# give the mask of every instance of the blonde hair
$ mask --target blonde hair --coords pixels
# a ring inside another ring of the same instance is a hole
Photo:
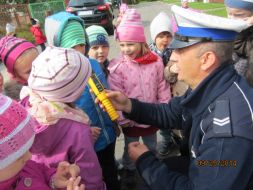
[[[38,56],[39,54],[39,53],[36,47],[32,48],[26,50],[16,59],[15,64],[22,63],[23,65],[23,61],[24,57],[25,57],[31,53],[32,52],[37,53]],[[17,70],[16,72],[15,68],[14,66],[13,75],[16,76],[17,74]]]
[[[145,55],[149,52],[150,52],[150,50],[148,44],[145,42],[140,42],[141,46],[140,56],[139,54],[138,57],[141,57]]]
[[[24,57],[28,54],[29,54],[34,51],[35,52],[39,55],[39,52],[36,47],[32,48],[31,48],[24,51],[17,59],[15,63],[20,62],[23,58]]]

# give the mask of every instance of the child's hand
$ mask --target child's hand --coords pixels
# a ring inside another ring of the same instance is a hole
[[[91,131],[94,142],[94,144],[97,140],[101,132],[101,128],[97,127],[91,127]]]
[[[176,64],[172,64],[170,67],[170,72],[173,73],[178,73],[178,66],[177,68]]]
[[[75,178],[79,175],[80,171],[80,168],[75,164],[71,164],[65,161],[64,161],[58,164],[57,170],[55,176],[53,178],[53,183],[56,188],[66,188],[68,184],[70,178]]]
[[[68,181],[68,182],[66,190],[85,190],[85,185],[83,184],[79,185],[80,181],[81,181],[81,177],[80,176],[75,179],[76,178],[70,178]]]

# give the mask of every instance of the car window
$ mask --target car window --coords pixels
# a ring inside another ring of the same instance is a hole
[[[95,5],[99,3],[99,0],[70,0],[68,6],[82,6],[88,4],[92,4],[90,5],[94,4]]]

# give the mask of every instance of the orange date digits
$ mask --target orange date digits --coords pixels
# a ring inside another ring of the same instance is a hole
[[[235,160],[197,160],[196,163],[197,166],[202,167],[236,167],[237,165],[237,161]]]

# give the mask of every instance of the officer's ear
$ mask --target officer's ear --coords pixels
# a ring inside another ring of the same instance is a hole
[[[204,71],[208,72],[210,70],[214,70],[212,69],[216,67],[217,59],[217,58],[214,52],[210,51],[208,51],[204,53],[203,54],[200,58],[201,64],[201,69]]]

